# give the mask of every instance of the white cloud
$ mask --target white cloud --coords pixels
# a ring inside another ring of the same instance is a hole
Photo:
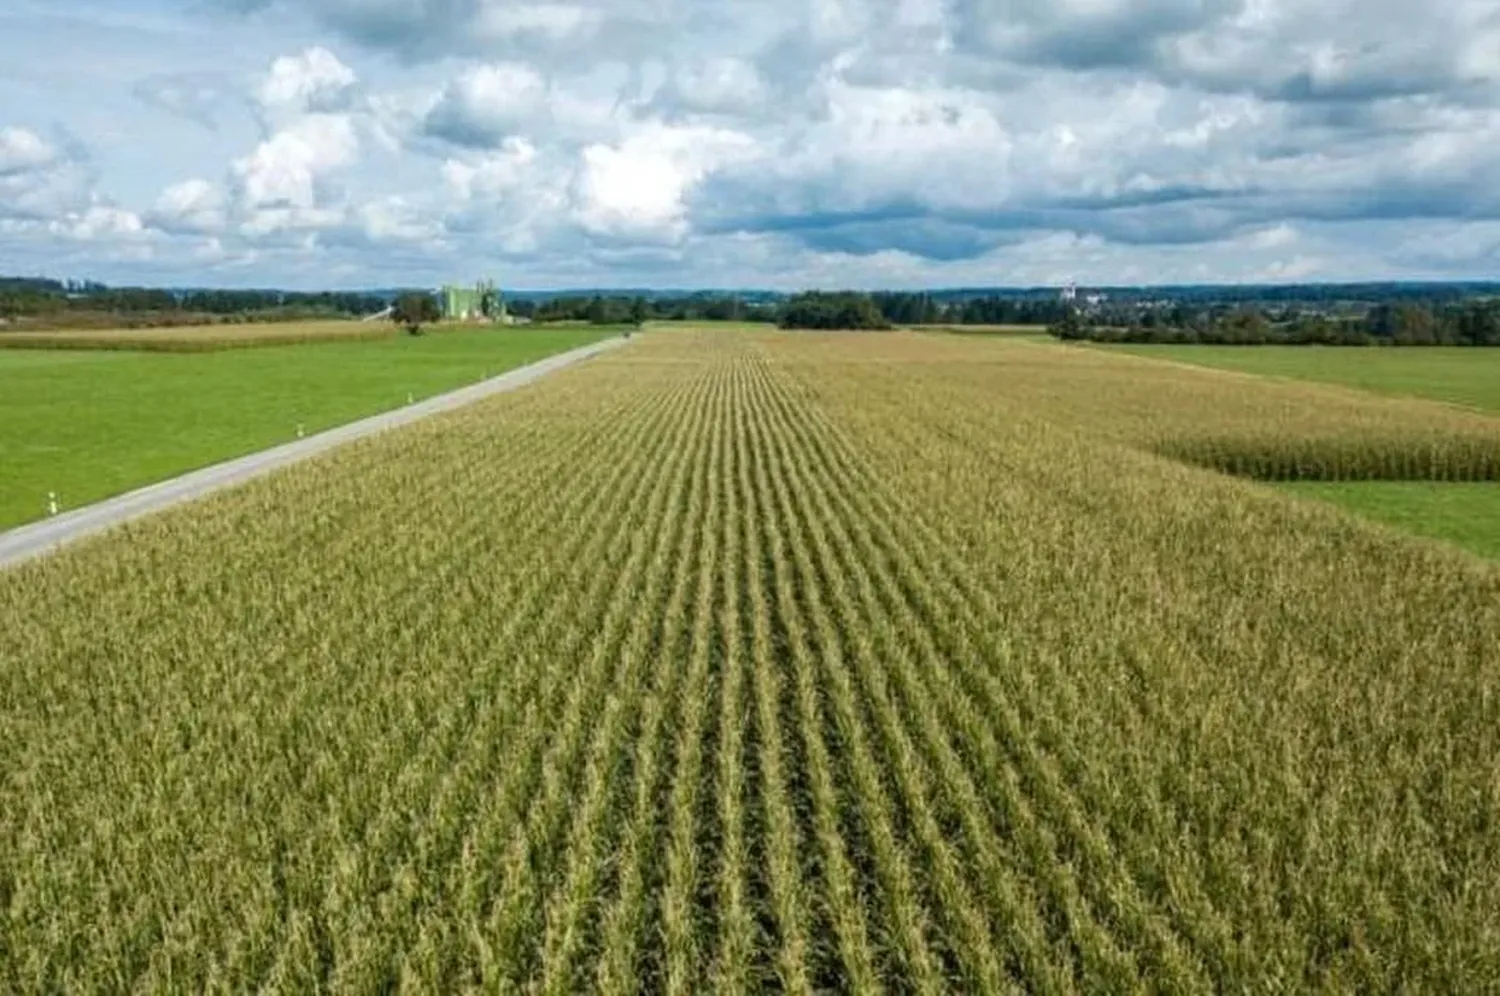
[[[504,141],[501,149],[476,159],[449,159],[443,164],[442,174],[448,185],[460,201],[501,198],[524,189],[532,180],[538,157],[537,149],[531,142],[520,138],[511,138]]]
[[[117,239],[121,237],[132,238],[144,235],[145,227],[141,218],[133,212],[108,205],[96,204],[79,213],[71,213],[49,223],[49,228],[54,234],[80,240]]]
[[[542,36],[557,39],[564,39],[596,23],[596,12],[582,5],[562,3],[519,3],[512,0],[482,0],[474,18],[473,27],[476,37],[483,39],[511,39],[520,36]]]
[[[677,67],[668,82],[653,98],[653,103],[669,113],[673,110],[731,115],[758,112],[770,98],[771,92],[756,66],[745,59],[723,56],[692,59]]]
[[[0,130],[0,177],[11,176],[39,170],[52,165],[60,159],[59,151],[35,133],[23,128],[7,127]]]
[[[8,126],[0,129],[0,217],[45,222],[85,208],[93,196],[94,176],[82,149],[73,144],[45,139],[27,128]]]
[[[358,79],[354,71],[339,60],[332,52],[322,47],[312,47],[297,55],[279,57],[272,65],[268,75],[257,89],[255,96],[261,107],[275,119],[312,113],[333,113],[348,110]]]
[[[320,203],[320,184],[329,173],[353,162],[359,150],[358,136],[350,119],[345,115],[313,114],[305,117],[265,140],[249,155],[236,161],[232,170],[245,208],[290,208],[311,209]]]
[[[683,238],[688,229],[686,196],[713,168],[753,155],[757,143],[747,135],[725,129],[651,125],[617,146],[597,144],[582,150],[583,165],[576,185],[576,218],[587,231],[595,234],[671,241]]]
[[[220,187],[206,180],[195,178],[175,184],[164,190],[147,218],[153,226],[166,231],[203,234],[221,231],[226,225],[226,199]]]
[[[402,197],[394,196],[363,204],[356,213],[358,222],[365,236],[374,243],[403,242],[430,244],[440,239],[443,233],[442,223],[428,211]]]

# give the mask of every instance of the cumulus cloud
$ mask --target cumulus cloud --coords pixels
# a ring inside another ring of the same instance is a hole
[[[533,122],[538,115],[545,112],[548,96],[546,81],[535,70],[524,64],[499,63],[481,65],[466,71],[449,84],[423,120],[423,129],[426,134],[460,145],[482,148],[495,146]]]
[[[598,9],[574,3],[505,3],[492,1],[475,5],[471,14],[474,36],[480,40],[506,40],[531,38],[566,39],[594,26],[602,19]]]
[[[105,204],[94,204],[79,212],[71,212],[48,223],[49,230],[55,234],[78,240],[133,238],[144,234],[146,230],[141,218],[134,212]]]
[[[426,243],[441,237],[443,230],[441,223],[430,211],[398,195],[362,204],[357,211],[358,221],[365,235],[374,243],[403,242]]]
[[[7,127],[0,130],[0,176],[10,177],[42,170],[56,163],[60,158],[59,151],[35,133],[23,128]]]
[[[652,97],[652,105],[666,115],[702,113],[734,116],[760,113],[772,94],[757,65],[745,59],[728,56],[708,56],[689,60],[675,67],[670,76]]]
[[[94,191],[112,167],[31,124],[0,133],[0,217],[132,239],[130,220],[89,210],[132,211],[145,227],[227,261],[327,260],[370,271],[378,285],[395,266],[447,268],[466,258],[594,285],[652,275],[667,282],[976,282],[1088,275],[1277,278],[1387,272],[1452,273],[1493,266],[1500,197],[1490,180],[1500,166],[1500,12],[1491,0],[931,0],[771,0],[753,5],[690,0],[212,0],[257,16],[257,30],[285,32],[255,78],[193,72],[148,76],[134,87],[141,100],[221,130],[193,133],[219,151],[195,156],[135,205],[117,206]],[[237,119],[222,113],[232,102],[251,112]]]
[[[538,161],[538,150],[529,140],[514,137],[505,140],[499,150],[476,159],[449,159],[442,166],[442,176],[460,201],[501,199],[526,188],[534,178],[534,168]]]
[[[693,187],[714,169],[752,155],[757,145],[751,137],[731,130],[698,126],[676,127],[654,124],[616,145],[594,144],[582,150],[582,167],[576,183],[576,218],[585,230],[598,235],[669,241],[680,240],[688,231],[687,198]]]
[[[379,131],[376,115],[362,93],[357,74],[326,48],[312,47],[301,52],[276,58],[248,93],[261,121],[263,137],[251,150],[233,158],[220,181],[196,177],[168,184],[139,220],[152,230],[175,236],[209,236],[214,258],[232,255],[226,239],[243,253],[256,242],[297,240],[347,227],[397,235],[404,231],[393,213],[370,204],[366,213],[347,203],[339,182],[341,174],[358,161],[362,150],[361,121],[370,118],[372,131]]]
[[[326,48],[312,47],[299,54],[277,58],[255,93],[256,101],[274,120],[316,113],[325,115],[351,110],[356,95],[358,78],[355,72]]]
[[[575,227],[569,217],[575,169],[570,157],[555,150],[544,152],[526,139],[510,138],[497,149],[447,159],[440,168],[449,207],[442,220],[448,235],[464,240],[485,254],[520,259],[531,253],[578,251],[577,243],[569,240]]]
[[[249,208],[313,208],[322,201],[323,183],[329,173],[354,161],[359,145],[354,126],[347,116],[314,114],[305,117],[266,139],[249,155],[236,161],[232,169],[242,206]]]
[[[65,132],[47,139],[26,127],[0,126],[0,217],[32,221],[46,221],[83,209],[92,199],[96,175],[84,147]]]
[[[218,185],[204,179],[194,178],[168,187],[159,197],[146,219],[152,226],[171,233],[209,234],[221,231],[226,225],[226,198]]]

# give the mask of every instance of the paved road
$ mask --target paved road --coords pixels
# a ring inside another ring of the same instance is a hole
[[[616,337],[553,356],[484,381],[287,444],[202,469],[0,534],[0,569],[49,552],[65,544],[116,525],[254,478],[325,452],[337,446],[532,383],[547,374],[624,343],[625,339]]]

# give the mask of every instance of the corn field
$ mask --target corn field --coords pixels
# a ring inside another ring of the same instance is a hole
[[[0,990],[51,991],[896,992],[1491,991],[1500,982],[1500,570],[1155,453],[1173,418],[1189,430],[1223,432],[1243,410],[1310,411],[1325,425],[1381,414],[1304,389],[1170,368],[1030,344],[926,337],[659,332],[549,380],[141,523],[0,577]],[[1470,416],[1392,401],[1396,420],[1490,432]]]
[[[324,320],[299,322],[230,323],[202,326],[173,326],[115,329],[22,330],[0,332],[0,349],[107,350],[138,352],[196,353],[263,346],[276,346],[328,341],[367,341],[394,337],[399,332],[388,322],[362,322],[350,320]]]

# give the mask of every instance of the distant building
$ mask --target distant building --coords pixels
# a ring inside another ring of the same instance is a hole
[[[1108,300],[1108,295],[1103,293],[1080,295],[1076,283],[1070,283],[1063,288],[1060,294],[1060,301],[1065,304],[1077,304],[1081,301],[1084,307],[1090,309],[1098,308]]]
[[[472,288],[446,284],[437,294],[443,320],[463,322],[493,321],[502,324],[514,324],[509,314],[503,294],[497,290],[493,281],[481,281]]]

